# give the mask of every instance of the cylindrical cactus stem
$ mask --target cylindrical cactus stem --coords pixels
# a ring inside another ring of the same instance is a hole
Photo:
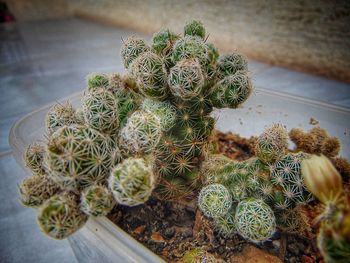
[[[39,175],[37,174],[22,181],[18,188],[19,188],[20,199],[21,203],[25,206],[32,207],[36,208],[43,204],[44,200],[45,201],[60,191],[60,187],[46,174],[41,174]]]
[[[217,62],[217,74],[219,79],[221,80],[230,75],[234,75],[237,71],[247,71],[248,69],[248,64],[246,59],[241,55],[236,53],[231,53],[233,54],[229,54],[221,55],[219,58]]]
[[[168,131],[175,125],[176,121],[176,109],[171,103],[167,102],[163,102],[157,101],[150,99],[145,99],[142,104],[141,107],[142,110],[147,111],[155,115],[159,118],[161,127],[163,131]]]
[[[140,92],[145,96],[156,99],[163,100],[167,97],[168,93],[168,87],[166,83],[167,79],[167,73],[165,67],[163,63],[163,59],[158,55],[152,52],[145,52],[135,59],[135,60],[130,68],[129,73],[135,80]]]
[[[253,89],[252,84],[247,72],[243,71],[237,71],[235,74],[227,76],[220,81],[215,84],[212,88],[210,96],[211,101],[214,107],[219,108],[237,108],[241,104],[246,101],[251,94]]]
[[[235,219],[237,231],[242,237],[252,242],[256,243],[267,240],[272,236],[276,229],[276,225],[275,218],[274,214],[271,208],[265,203],[261,200],[253,198],[249,198],[240,202],[237,206],[236,210]]]
[[[168,79],[168,83],[172,94],[184,100],[188,100],[200,95],[202,87],[204,83],[204,76],[200,65],[197,60],[189,59],[185,59],[178,62],[170,71]]]
[[[31,170],[33,174],[44,174],[45,172],[44,163],[45,149],[44,145],[43,145],[39,143],[34,143],[30,145],[29,145],[26,150],[24,156],[24,160],[26,167],[27,167]]]
[[[203,188],[200,193],[198,199],[198,203],[199,207],[206,216],[214,218],[223,216],[228,212],[231,207],[232,203],[232,198],[229,192],[223,185],[219,184],[212,184]]]
[[[103,133],[110,134],[115,134],[119,126],[119,118],[118,105],[116,100],[112,93],[106,90],[101,89],[94,92],[90,92],[84,95],[82,100],[84,116],[85,121],[88,126]]]
[[[128,69],[129,67],[136,58],[143,53],[144,53],[150,50],[149,46],[146,43],[144,39],[138,37],[132,36],[128,37],[125,41],[124,40],[121,49],[121,55],[123,63],[125,68]]]
[[[42,232],[51,237],[55,239],[62,239],[66,238],[81,228],[86,222],[88,217],[84,213],[80,211],[78,201],[78,197],[71,193],[66,192],[66,193],[54,196],[47,200],[40,208],[38,212],[38,223]]]
[[[162,134],[162,130],[160,120],[156,115],[147,111],[140,111],[142,110],[134,112],[129,118],[124,128],[120,131],[121,141],[121,145],[126,149],[133,153],[151,152],[158,144]]]
[[[107,188],[101,185],[92,185],[82,191],[81,196],[81,209],[85,214],[97,217],[98,216],[104,216],[108,214],[112,209],[116,203],[111,193]]]
[[[151,195],[156,183],[156,179],[155,175],[152,170],[152,166],[144,159],[140,158],[128,158],[121,163],[116,166],[112,171],[110,175],[108,183],[114,197],[119,204],[130,206],[135,206],[143,203],[147,201]]]
[[[51,107],[48,112],[46,116],[45,123],[46,132],[50,135],[60,128],[66,125],[78,124],[82,124],[80,118],[76,115],[76,111],[74,110],[72,104],[68,101],[64,103],[58,103]]]
[[[273,163],[277,160],[281,158],[286,152],[288,147],[288,136],[287,131],[282,124],[274,123],[272,126],[265,129],[263,133],[258,137],[255,148],[256,154],[258,158],[262,161],[266,163]]]

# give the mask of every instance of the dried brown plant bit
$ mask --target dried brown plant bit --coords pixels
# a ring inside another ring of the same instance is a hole
[[[293,128],[289,133],[290,139],[295,143],[297,152],[298,151],[303,151],[307,153],[314,153],[316,148],[316,144],[315,141],[314,136],[308,133],[305,133],[302,129],[298,128]]]
[[[328,132],[324,129],[319,127],[314,127],[308,132],[314,137],[315,147],[315,151],[316,153],[321,152],[321,147],[324,140],[329,137],[329,136]]]
[[[329,137],[331,138],[326,138],[323,142],[321,146],[321,152],[328,157],[334,157],[338,155],[340,151],[341,147],[341,144],[339,139],[335,137]]]
[[[344,158],[340,157],[335,157],[337,158],[331,158],[332,162],[341,175],[345,182],[349,182],[350,178],[350,166],[349,161]]]
[[[298,234],[303,236],[308,234],[307,233],[311,231],[311,222],[309,217],[307,213],[307,209],[306,207],[302,205],[298,205],[298,206],[292,209],[283,210],[279,211],[276,215],[277,220],[277,224],[280,229],[285,232],[293,233]]]
[[[311,117],[309,121],[310,126],[311,125],[315,125],[319,124],[319,122],[316,118],[312,117]]]

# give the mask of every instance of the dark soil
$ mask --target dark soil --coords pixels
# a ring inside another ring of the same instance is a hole
[[[152,198],[146,204],[134,207],[119,206],[112,211],[109,218],[137,240],[168,262],[179,261],[186,251],[199,246],[227,262],[233,262],[232,257],[239,254],[243,250],[245,246],[253,245],[263,250],[267,253],[277,256],[284,262],[322,262],[321,257],[317,249],[315,237],[315,229],[311,229],[311,231],[302,235],[290,234],[277,231],[271,240],[267,241],[262,244],[252,244],[246,241],[237,235],[228,239],[221,236],[217,233],[212,225],[211,220],[204,217],[199,209],[197,209],[196,200],[186,203],[182,203],[162,201]],[[256,138],[245,139],[231,133],[226,134],[217,132],[216,137],[217,146],[219,151],[232,159],[243,160],[253,156],[254,150],[253,146]],[[314,218],[317,214],[310,205],[307,208],[309,218]]]

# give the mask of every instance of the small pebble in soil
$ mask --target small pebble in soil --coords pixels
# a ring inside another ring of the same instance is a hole
[[[191,237],[193,234],[191,229],[185,229],[182,233],[182,237],[185,238]]]
[[[175,233],[175,228],[173,227],[167,227],[165,230],[163,235],[167,238],[169,239],[173,237]]]

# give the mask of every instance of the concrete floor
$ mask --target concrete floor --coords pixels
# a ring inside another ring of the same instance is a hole
[[[8,133],[15,121],[29,112],[50,102],[69,95],[85,88],[85,76],[91,72],[123,72],[119,54],[121,38],[136,33],[125,30],[106,26],[74,18],[65,19],[15,24],[0,25],[0,135],[0,196],[2,200],[0,204],[0,262],[36,262],[76,262],[72,251],[67,241],[57,241],[51,240],[41,234],[36,224],[34,210],[22,208],[17,199],[17,184],[27,175],[15,162],[8,144]],[[266,89],[276,90],[331,103],[350,108],[350,85],[331,80],[250,61],[249,66],[256,87]]]

